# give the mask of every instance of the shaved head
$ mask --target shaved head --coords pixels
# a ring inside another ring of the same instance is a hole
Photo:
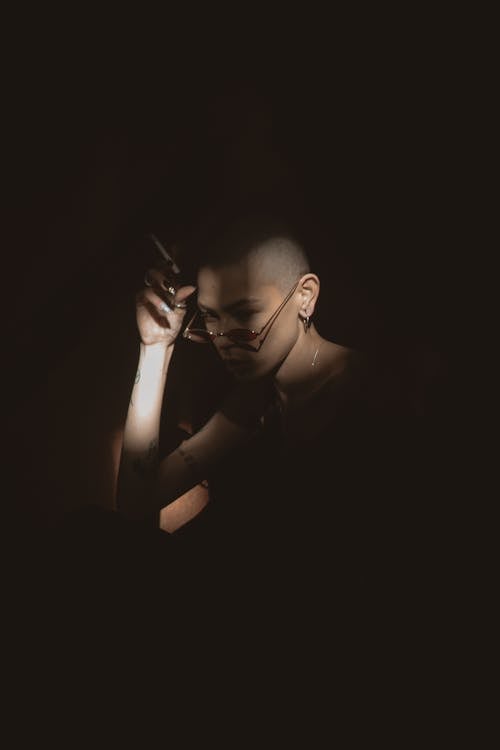
[[[198,228],[195,236],[191,237],[189,244],[189,254],[196,254],[199,268],[210,268],[215,270],[232,266],[251,266],[256,271],[260,281],[265,284],[273,284],[283,291],[287,291],[301,276],[309,272],[310,268],[297,218],[272,209],[261,208],[242,211],[212,214]]]
[[[227,212],[211,221],[196,238],[197,260],[197,309],[190,325],[191,335],[204,339],[208,333],[212,344],[230,372],[239,380],[246,381],[265,376],[277,371],[290,353],[306,334],[307,327],[304,322],[312,316],[319,292],[319,278],[309,270],[309,264],[295,215],[279,213],[275,205],[271,211],[247,211],[229,217]]]
[[[275,236],[248,248],[239,258],[237,262],[243,262],[247,259],[257,272],[258,280],[264,284],[275,284],[281,291],[285,292],[302,276],[310,270],[308,260],[303,250],[298,243],[285,236]]]

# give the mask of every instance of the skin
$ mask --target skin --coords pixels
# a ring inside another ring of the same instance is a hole
[[[173,280],[167,269],[151,269],[148,274],[153,283],[139,292],[136,299],[137,324],[141,340],[139,362],[126,421],[118,479],[117,502],[119,509],[133,519],[161,511],[160,527],[172,533],[195,515],[208,503],[208,493],[203,486],[206,471],[252,437],[250,432],[242,424],[233,421],[222,412],[216,412],[203,428],[186,440],[183,445],[158,462],[158,443],[161,408],[169,366],[175,342],[186,322],[184,309],[174,307],[173,302],[182,303],[195,291],[195,287],[185,286],[177,289],[173,298],[167,294]],[[263,413],[262,392],[251,386],[271,380],[279,397],[288,434],[312,434],[321,427],[328,410],[322,394],[333,392],[329,385],[339,383],[350,351],[322,338],[312,324],[306,332],[303,321],[307,316],[312,317],[319,294],[320,284],[317,275],[307,272],[299,278],[295,289],[279,314],[262,334],[263,342],[258,352],[236,343],[218,336],[213,343],[216,352],[245,392],[239,402],[250,406],[256,417]],[[264,262],[260,253],[251,253],[237,263],[218,268],[202,267],[198,273],[197,303],[205,318],[205,327],[219,332],[242,327],[259,331],[282,303],[292,289],[283,290],[283,280],[273,262]],[[169,302],[170,310],[162,310],[163,301]],[[186,452],[194,461],[186,462]]]
[[[304,319],[313,316],[320,289],[320,280],[314,273],[306,273],[300,277],[296,290],[275,319],[262,335],[265,339],[259,351],[251,351],[225,337],[216,338],[212,346],[238,382],[246,382],[267,376],[271,377],[284,405],[289,406],[304,401],[304,395],[318,389],[331,374],[343,368],[348,350],[321,337],[313,324],[305,332]],[[197,303],[206,327],[217,332],[242,327],[259,331],[285,299],[289,289],[284,292],[272,268],[262,270],[262,264],[258,256],[250,256],[240,263],[215,269],[206,266],[199,271]],[[230,307],[240,300],[252,300],[236,308]],[[316,354],[315,366],[311,366]],[[251,345],[258,345],[258,340]]]

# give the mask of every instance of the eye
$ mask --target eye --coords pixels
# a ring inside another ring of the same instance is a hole
[[[254,310],[241,310],[243,311],[239,311],[237,315],[235,316],[237,320],[242,321],[248,321],[258,313]]]

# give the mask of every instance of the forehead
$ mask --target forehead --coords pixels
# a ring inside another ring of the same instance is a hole
[[[276,285],[263,279],[259,264],[247,258],[236,264],[228,265],[218,268],[202,267],[198,273],[198,299],[208,305],[215,300],[220,305],[226,305],[237,299],[247,296],[255,297],[268,293],[271,289],[276,289]]]

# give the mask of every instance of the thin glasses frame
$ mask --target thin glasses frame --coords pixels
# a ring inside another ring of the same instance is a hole
[[[211,331],[205,328],[201,329],[191,329],[191,325],[200,311],[196,311],[187,325],[183,333],[184,338],[194,343],[207,344],[214,341],[220,337],[227,337],[234,343],[238,345],[243,346],[254,351],[258,351],[264,342],[269,332],[270,328],[288,301],[290,300],[298,286],[299,282],[298,280],[268,320],[258,332],[252,329],[238,328],[223,332]],[[262,335],[266,328],[269,328],[264,337],[260,339],[258,347],[251,347],[249,343]],[[192,338],[192,334],[199,336],[199,340]]]

